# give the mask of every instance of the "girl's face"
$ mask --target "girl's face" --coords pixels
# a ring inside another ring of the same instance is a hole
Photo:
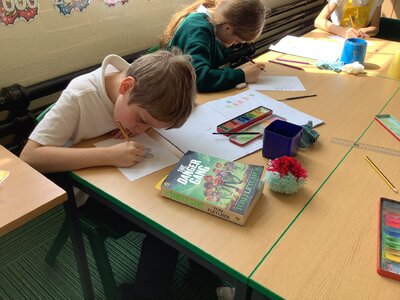
[[[234,31],[233,27],[228,24],[224,23],[216,26],[216,35],[219,41],[227,48],[232,46],[233,45],[246,42],[237,36],[234,32]]]

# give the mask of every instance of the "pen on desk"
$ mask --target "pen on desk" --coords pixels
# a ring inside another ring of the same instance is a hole
[[[303,64],[307,65],[311,64],[308,62],[298,61],[294,60],[284,59],[280,58],[276,58],[276,60],[288,62]]]
[[[300,67],[295,66],[283,63],[271,60],[269,60],[269,62],[284,66],[285,66],[296,69],[304,71],[304,69]]]
[[[249,134],[251,135],[260,134],[260,132],[224,132],[226,133],[220,132],[214,132],[211,134],[220,135],[218,134],[225,135],[234,135],[238,134],[240,135]]]
[[[245,58],[247,61],[253,63],[251,64],[256,64],[250,57],[246,56],[245,57]],[[267,72],[263,69],[265,68],[260,68],[260,70],[261,70],[265,72]]]
[[[398,193],[398,190],[396,188],[389,180],[380,170],[370,159],[368,156],[365,156],[365,158],[368,162],[373,168],[380,176],[389,186],[395,193]]]
[[[116,123],[119,128],[119,129],[124,137],[126,141],[129,141],[129,137],[122,125],[119,120],[116,120]]]
[[[318,96],[315,94],[311,94],[313,95],[306,95],[300,96],[290,97],[282,99],[278,99],[277,101],[293,100],[298,99],[313,97]]]

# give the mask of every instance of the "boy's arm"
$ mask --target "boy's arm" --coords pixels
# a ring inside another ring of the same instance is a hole
[[[362,37],[363,33],[359,30],[352,28],[346,28],[339,25],[333,24],[329,19],[332,14],[338,5],[331,0],[323,9],[317,17],[314,22],[314,26],[319,29],[345,38],[356,37]]]
[[[377,35],[379,31],[379,26],[381,15],[381,6],[378,6],[375,11],[371,19],[369,26],[365,28],[361,28],[360,30],[368,37]]]
[[[144,154],[143,147],[139,144],[132,141],[120,143],[111,147],[85,148],[73,148],[50,146],[44,146],[36,142],[29,140],[21,153],[20,158],[39,171],[43,173],[68,171],[97,166],[105,166],[128,167],[143,159]]]

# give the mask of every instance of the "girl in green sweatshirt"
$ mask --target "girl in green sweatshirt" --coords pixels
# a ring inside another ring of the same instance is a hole
[[[161,48],[169,48],[173,46],[180,48],[185,53],[191,55],[197,78],[197,91],[202,92],[212,92],[230,89],[243,82],[249,83],[257,81],[264,66],[263,64],[245,64],[236,69],[221,66],[226,62],[226,58],[231,51],[230,47],[235,44],[254,41],[261,33],[264,27],[266,12],[265,6],[261,0],[197,0],[192,4],[173,15],[161,39]]]

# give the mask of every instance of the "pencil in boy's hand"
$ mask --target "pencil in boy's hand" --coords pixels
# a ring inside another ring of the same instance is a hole
[[[396,188],[389,180],[380,170],[370,159],[368,156],[365,156],[365,158],[368,162],[373,168],[380,176],[389,186],[395,193],[398,193],[398,190]]]
[[[129,137],[122,125],[119,120],[116,120],[116,123],[119,129],[124,137],[126,141],[129,141]]]
[[[251,64],[256,64],[250,57],[246,56],[245,57],[245,58],[247,61],[253,63]],[[260,68],[260,70],[261,70],[265,72],[267,72],[263,69],[265,68]]]

